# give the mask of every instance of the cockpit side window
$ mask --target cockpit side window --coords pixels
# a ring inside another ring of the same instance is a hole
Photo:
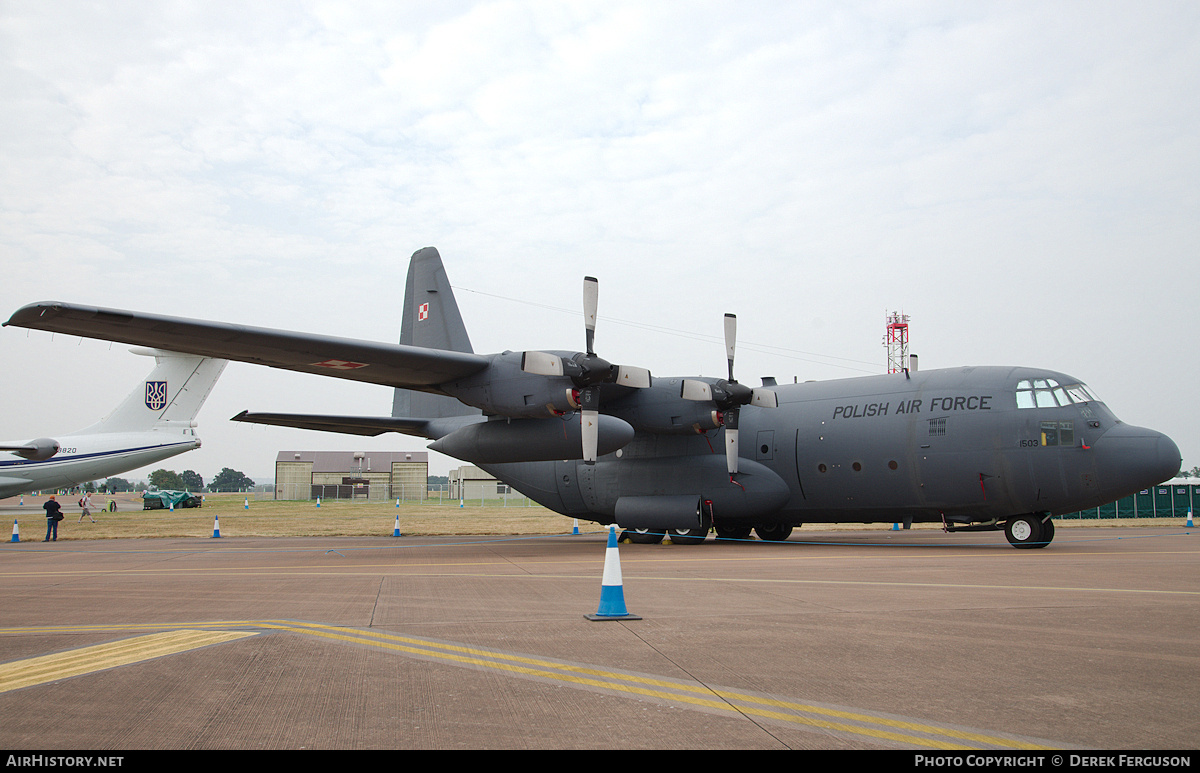
[[[1051,408],[1098,401],[1085,385],[1078,383],[1061,385],[1054,379],[1042,379],[1022,380],[1018,382],[1015,393],[1017,409],[1036,408]]]

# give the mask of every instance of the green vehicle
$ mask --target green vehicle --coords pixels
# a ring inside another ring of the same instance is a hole
[[[173,506],[177,508],[197,508],[202,506],[203,501],[201,497],[185,491],[161,490],[152,492],[143,492],[143,510],[168,509]]]

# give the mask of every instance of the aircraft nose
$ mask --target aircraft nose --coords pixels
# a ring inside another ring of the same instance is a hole
[[[1097,468],[1100,486],[1110,496],[1117,498],[1145,489],[1172,478],[1179,472],[1182,460],[1179,448],[1171,438],[1164,434],[1150,429],[1122,424],[1118,424],[1107,431],[1094,443],[1093,448],[1097,454]]]

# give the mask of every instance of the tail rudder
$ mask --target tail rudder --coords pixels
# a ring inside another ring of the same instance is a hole
[[[171,396],[170,402],[158,422],[193,422],[227,365],[228,360],[209,358],[184,357],[192,366],[191,374],[187,376],[181,388]],[[170,359],[180,359],[177,355]]]
[[[226,360],[201,357],[157,350],[135,349],[136,354],[153,354],[156,359],[156,366],[110,414],[97,423],[79,432],[85,434],[104,432],[132,432],[145,431],[170,424],[191,424],[227,364]]]
[[[399,343],[428,348],[462,352],[474,352],[439,253],[435,247],[427,247],[413,253],[407,276],[404,300],[404,312]]]
[[[414,253],[411,258],[406,283],[399,344],[459,352],[474,352],[438,250],[433,247],[426,247]],[[394,394],[392,417],[440,418],[478,414],[479,410],[465,405],[452,397],[396,387]]]

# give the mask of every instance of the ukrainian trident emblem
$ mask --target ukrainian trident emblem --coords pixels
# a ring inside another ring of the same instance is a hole
[[[159,411],[166,407],[168,400],[168,390],[166,381],[146,381],[145,403],[148,408],[155,411]]]

